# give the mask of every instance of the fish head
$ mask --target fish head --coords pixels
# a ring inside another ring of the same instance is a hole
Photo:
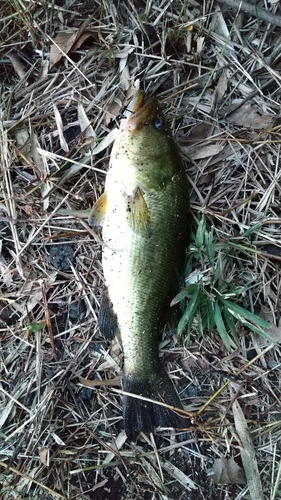
[[[164,118],[159,102],[156,98],[152,97],[146,100],[144,93],[139,91],[135,95],[127,108],[126,117],[121,123],[118,136],[115,142],[112,157],[112,164],[118,172],[118,178],[123,180],[126,185],[140,186],[147,189],[158,189],[166,186],[177,172],[178,166],[180,161],[178,152],[172,137],[166,124]]]
[[[152,97],[146,100],[144,92],[138,91],[135,95],[127,108],[126,119],[122,121],[120,128],[120,134],[124,145],[128,152],[133,154],[152,157],[163,156],[167,150],[171,149],[172,138],[166,124],[159,102],[156,98]]]

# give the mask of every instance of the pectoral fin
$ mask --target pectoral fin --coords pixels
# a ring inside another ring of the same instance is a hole
[[[90,226],[92,226],[96,229],[102,227],[104,222],[107,206],[107,194],[105,191],[98,199],[94,205],[92,209],[88,218],[88,222]]]
[[[141,188],[137,187],[134,192],[133,196],[126,196],[126,207],[128,224],[135,233],[140,235],[144,237],[149,237],[149,227],[150,217],[148,208],[142,192]]]

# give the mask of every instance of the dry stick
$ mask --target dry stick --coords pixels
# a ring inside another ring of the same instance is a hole
[[[43,489],[47,491],[54,496],[55,496],[64,500],[67,500],[66,497],[55,491],[43,484],[33,478],[32,477],[21,472],[15,468],[10,466],[4,462],[0,460],[0,466],[4,467],[7,471],[9,471],[13,472],[16,476],[20,476],[24,479],[33,483],[39,486]]]
[[[274,78],[271,78],[268,80],[257,89],[256,89],[246,97],[245,98],[244,100],[237,105],[230,111],[223,115],[223,118],[227,118],[228,117],[234,113],[250,100],[258,94],[261,93],[259,94],[263,93],[261,91],[273,82],[274,82]]]
[[[42,293],[43,303],[45,312],[45,316],[46,324],[48,330],[51,346],[53,355],[56,356],[56,349],[55,344],[53,331],[49,308],[48,303],[48,301],[46,295],[46,291],[44,287],[43,286],[41,287]]]
[[[229,6],[233,8],[241,10],[249,14],[254,17],[262,19],[274,25],[281,27],[281,17],[271,13],[252,4],[246,1],[242,0],[218,0],[218,3]]]

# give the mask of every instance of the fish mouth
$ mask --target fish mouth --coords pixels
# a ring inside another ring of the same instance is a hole
[[[136,113],[137,112],[143,107],[145,99],[145,94],[144,92],[139,90],[136,93],[132,98],[127,107],[127,115],[128,119],[130,117],[132,113]]]
[[[143,128],[143,126],[147,125],[153,122],[160,112],[160,107],[158,101],[152,97],[145,101],[145,93],[142,91],[138,91],[132,99],[127,108],[127,117],[123,124],[123,128],[132,131],[137,131]]]

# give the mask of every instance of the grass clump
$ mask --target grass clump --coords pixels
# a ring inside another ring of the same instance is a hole
[[[232,257],[232,249],[228,241],[221,243],[214,236],[214,227],[207,229],[207,218],[203,215],[201,219],[194,217],[197,225],[196,230],[192,233],[191,242],[188,248],[188,255],[186,267],[186,285],[172,301],[172,306],[185,299],[188,303],[178,326],[178,334],[186,332],[188,341],[195,324],[201,337],[216,329],[227,349],[239,344],[239,324],[243,324],[252,331],[269,339],[264,330],[270,327],[268,323],[252,312],[237,303],[242,301],[245,294],[245,286],[235,286],[229,278],[229,264]]]

